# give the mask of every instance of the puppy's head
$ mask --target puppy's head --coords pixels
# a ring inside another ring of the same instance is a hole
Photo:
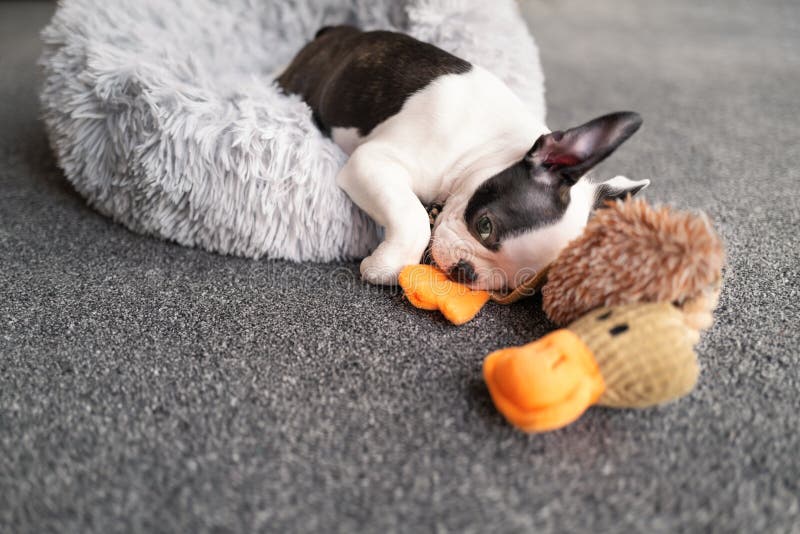
[[[649,180],[635,182],[621,176],[601,183],[594,183],[584,177],[589,170],[608,156],[641,126],[640,115],[630,112],[619,112],[604,116],[572,129],[543,134],[520,161],[480,184],[472,191],[454,193],[447,201],[434,229],[431,253],[436,264],[454,278],[475,288],[486,289],[514,288],[551,262],[568,242],[579,235],[587,221],[591,210],[606,200],[634,194],[649,184]]]

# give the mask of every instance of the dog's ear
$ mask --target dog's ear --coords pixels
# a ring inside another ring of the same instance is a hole
[[[555,131],[541,136],[525,157],[531,165],[543,167],[551,172],[559,174],[571,185],[578,181],[586,172],[606,158],[618,147],[638,130],[642,123],[641,117],[636,112],[616,112],[596,118],[580,126],[563,131]]]
[[[595,209],[604,207],[606,201],[612,200],[625,199],[628,195],[633,196],[650,184],[650,180],[647,179],[636,181],[631,180],[624,176],[617,176],[613,178],[598,184],[595,190],[595,200],[594,207]]]

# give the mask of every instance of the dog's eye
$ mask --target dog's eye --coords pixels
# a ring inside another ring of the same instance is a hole
[[[492,223],[488,216],[483,216],[478,219],[476,226],[476,230],[480,238],[484,241],[489,238],[492,233]]]

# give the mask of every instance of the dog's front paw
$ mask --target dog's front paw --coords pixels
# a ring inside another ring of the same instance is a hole
[[[419,263],[422,255],[415,250],[411,251],[403,247],[394,246],[388,242],[383,242],[372,254],[363,260],[360,265],[360,270],[362,278],[367,282],[378,285],[397,285],[400,272],[405,266]]]

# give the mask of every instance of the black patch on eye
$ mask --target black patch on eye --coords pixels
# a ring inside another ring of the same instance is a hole
[[[450,74],[463,74],[473,70],[470,63],[434,46],[404,34],[386,31],[374,31],[364,32],[355,27],[343,25],[323,28],[318,31],[316,38],[304,47],[276,81],[285,93],[299,94],[313,111],[316,126],[328,136],[333,127],[356,127],[361,136],[366,136],[379,124],[399,112],[408,98],[442,76]]]
[[[629,330],[629,328],[628,324],[620,324],[615,326],[609,330],[609,334],[612,336],[616,336],[621,334]]]
[[[598,316],[597,315],[596,319],[602,321],[607,319],[611,317],[612,313],[612,311],[610,310]]]
[[[498,250],[503,240],[528,231],[549,225],[561,219],[569,204],[570,199],[569,188],[558,175],[540,166],[534,168],[526,160],[522,160],[485,181],[474,193],[467,204],[464,215],[467,226],[473,236],[491,250]],[[490,214],[493,226],[493,233],[489,240],[483,241],[477,233],[476,223],[484,214]]]

